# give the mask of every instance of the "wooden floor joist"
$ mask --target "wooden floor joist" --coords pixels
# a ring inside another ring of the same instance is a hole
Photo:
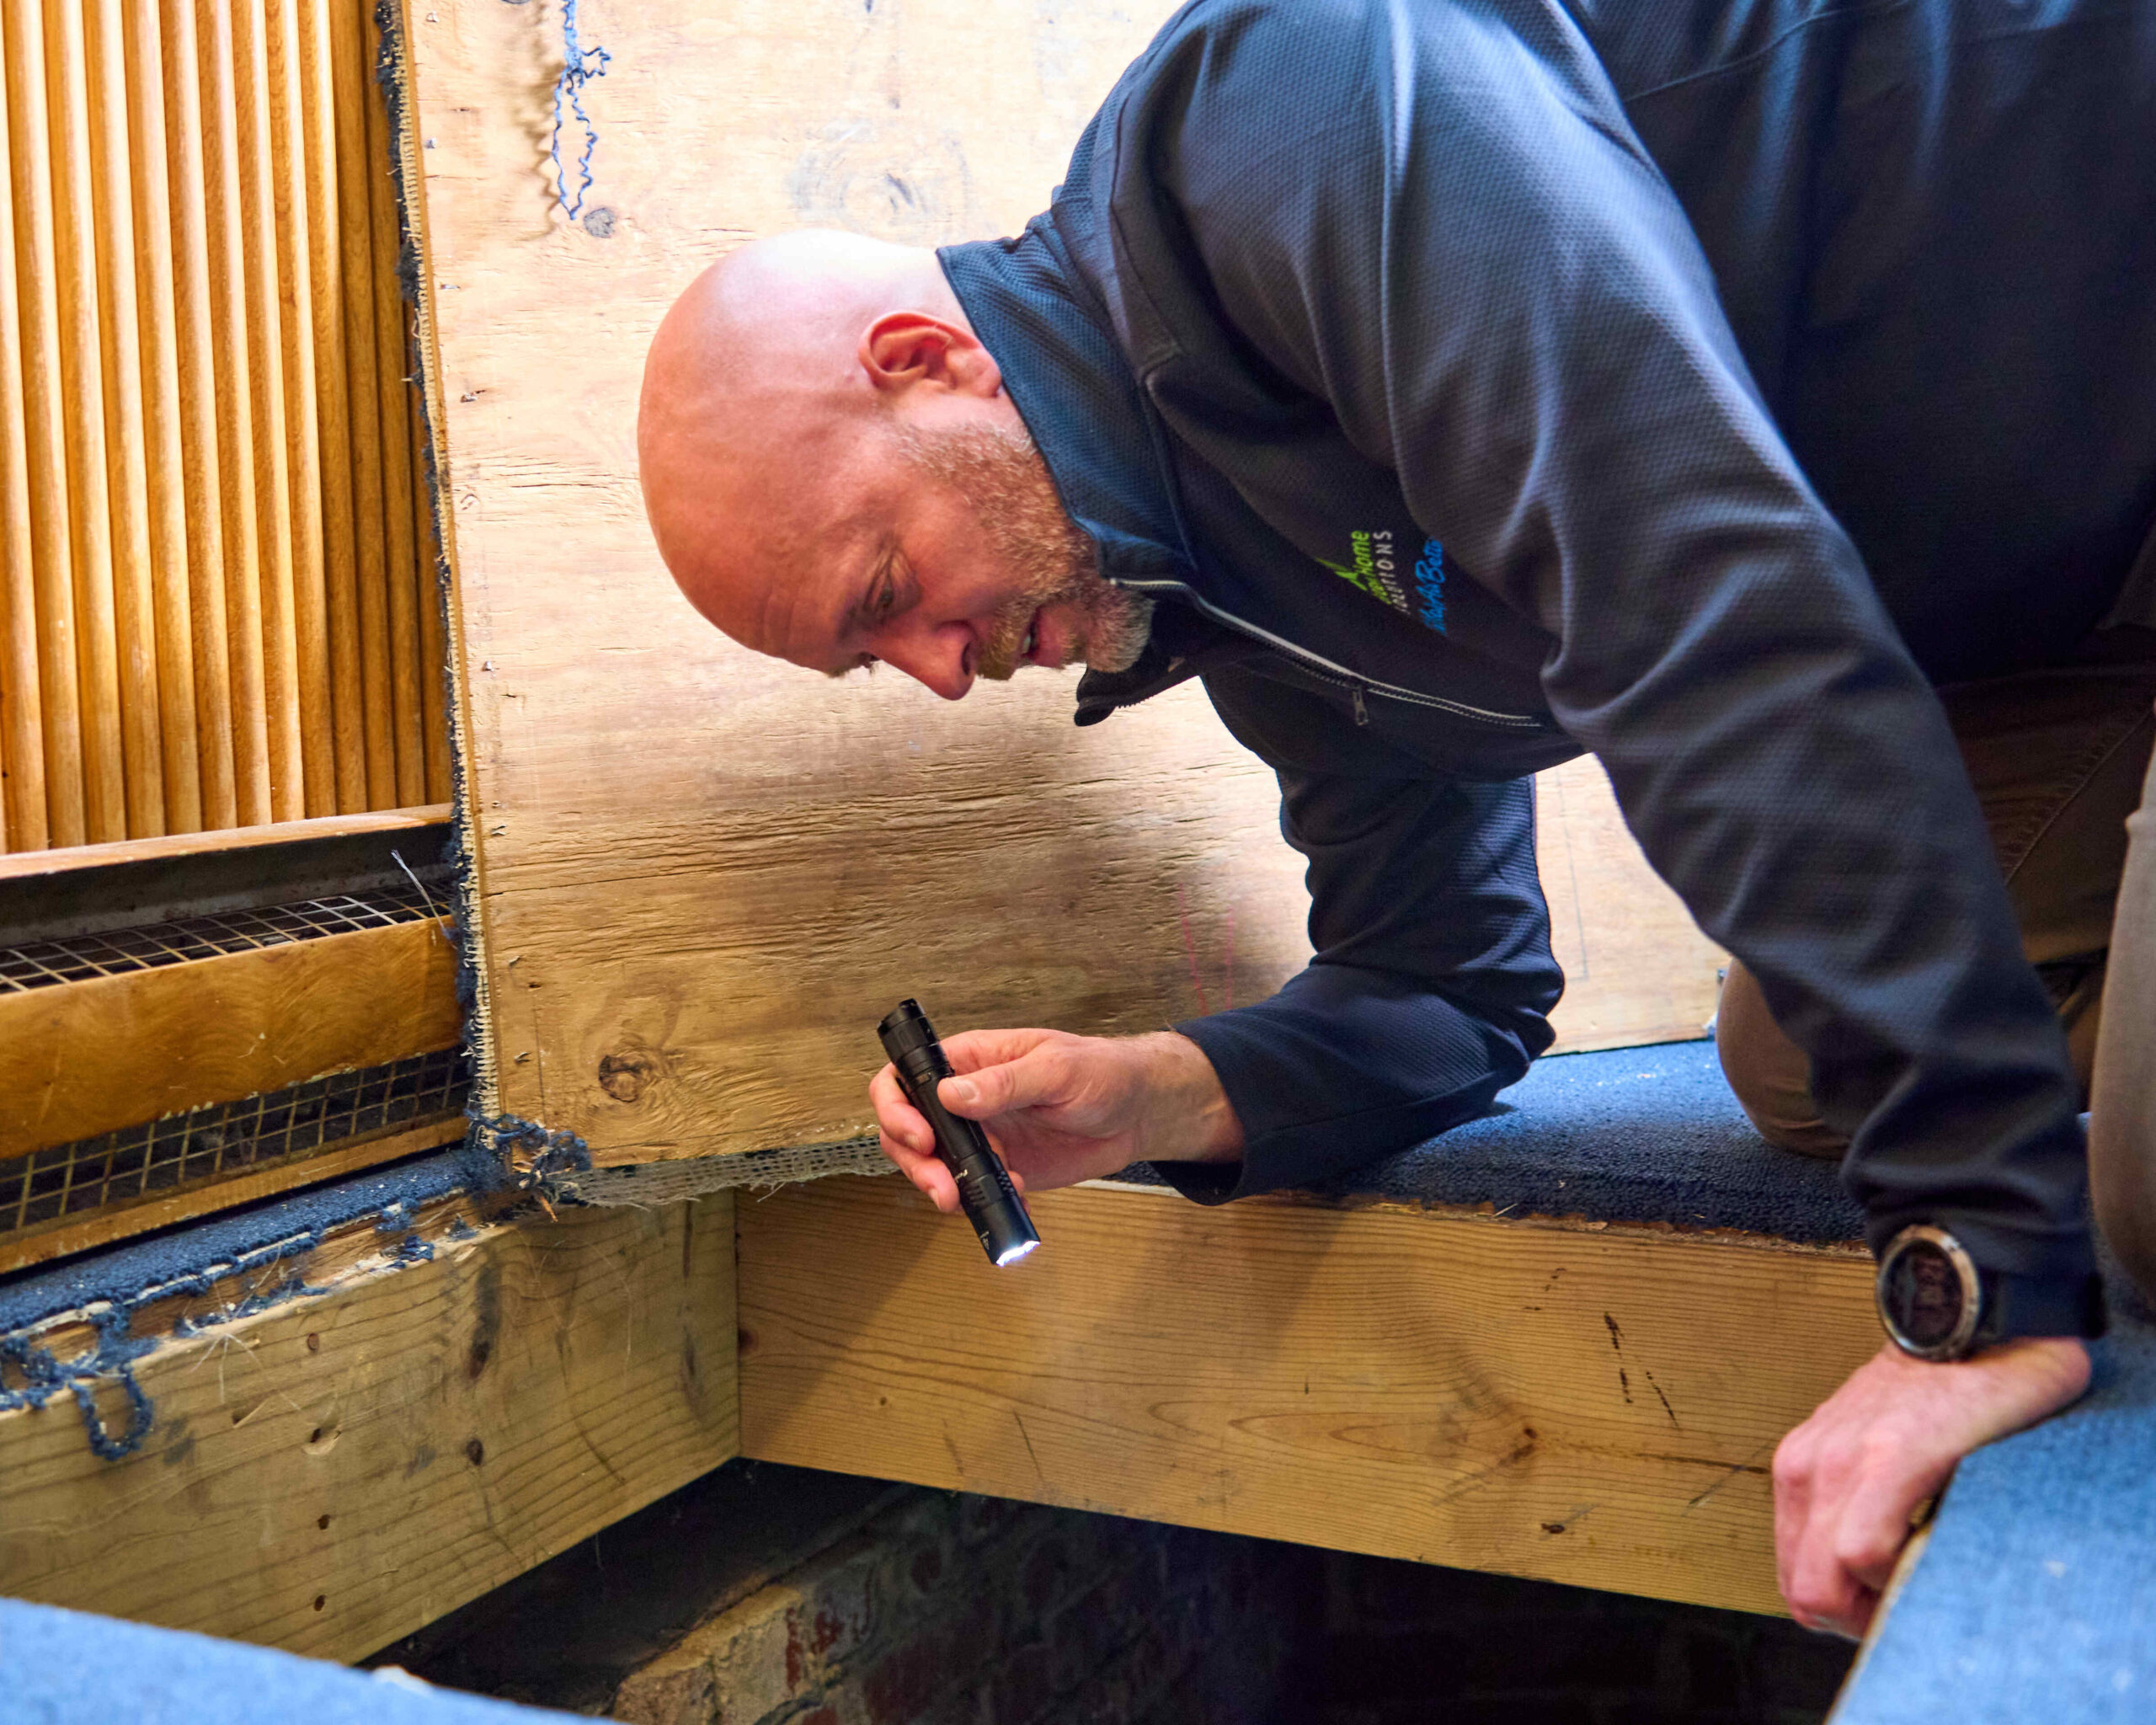
[[[742,1451],[755,1457],[1364,1552],[1764,1612],[1776,1612],[1769,1466],[1776,1441],[1878,1346],[1867,1259],[1856,1247],[1799,1248],[1771,1240],[1268,1199],[1206,1210],[1161,1190],[1090,1186],[1033,1200],[1044,1247],[1018,1269],[990,1270],[969,1228],[939,1215],[899,1182],[845,1179],[793,1187],[739,1210]]]
[[[71,1398],[0,1415],[0,1593],[348,1661],[368,1654],[712,1468],[736,1452],[731,1194],[653,1210],[597,1210],[432,1237],[432,1259],[395,1267],[368,1222],[357,1230],[359,1259],[333,1268],[331,1242],[298,1266],[328,1290],[162,1343],[133,1368],[157,1414],[143,1448],[115,1463],[93,1455]]]

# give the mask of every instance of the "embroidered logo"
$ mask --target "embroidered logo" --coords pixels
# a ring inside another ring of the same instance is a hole
[[[1403,579],[1403,558],[1397,550],[1395,535],[1389,529],[1350,531],[1350,560],[1345,563],[1321,558],[1321,564],[1358,590],[1405,615],[1413,617],[1439,633],[1445,631],[1444,584],[1446,574],[1442,545],[1433,539],[1426,541],[1411,570]]]

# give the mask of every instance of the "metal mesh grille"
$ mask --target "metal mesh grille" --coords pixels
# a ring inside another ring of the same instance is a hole
[[[163,1193],[314,1155],[366,1131],[462,1111],[471,1089],[470,1060],[462,1050],[445,1050],[307,1082],[237,1103],[217,1105],[0,1162],[0,1234],[155,1193]]]
[[[245,909],[98,934],[87,934],[0,948],[0,992],[22,991],[97,977],[108,976],[321,937],[409,922],[442,914],[441,905],[417,884],[256,909]]]

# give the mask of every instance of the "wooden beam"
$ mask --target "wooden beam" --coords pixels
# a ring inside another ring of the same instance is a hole
[[[157,1414],[143,1449],[116,1463],[95,1458],[69,1397],[0,1416],[0,1593],[347,1661],[365,1656],[698,1476],[735,1453],[731,1194],[686,1205],[566,1214],[558,1223],[496,1226],[461,1241],[438,1236],[431,1261],[391,1269],[379,1252],[333,1279],[327,1290],[160,1346],[133,1368]]]
[[[11,1156],[333,1074],[454,1046],[463,1033],[455,984],[456,954],[446,924],[430,919],[295,942],[125,974],[0,995],[0,1156]]]
[[[1774,1241],[1269,1198],[1207,1210],[1159,1190],[1088,1186],[1034,1200],[1044,1248],[1017,1269],[993,1272],[963,1223],[939,1217],[898,1181],[835,1179],[788,1188],[739,1210],[742,1452],[755,1457],[1348,1550],[1764,1612],[1776,1612],[1769,1466],[1775,1442],[1877,1347],[1867,1258],[1857,1247],[1801,1248]]]
[[[64,1216],[0,1234],[0,1275],[130,1238],[154,1230],[377,1167],[403,1157],[449,1146],[462,1138],[466,1124],[463,1114],[452,1113],[355,1135],[318,1151],[237,1173],[208,1178],[181,1191],[115,1200],[86,1215]]]

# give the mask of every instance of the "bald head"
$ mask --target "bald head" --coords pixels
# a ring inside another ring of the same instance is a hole
[[[971,336],[964,317],[931,252],[838,232],[810,231],[755,242],[737,250],[697,277],[666,314],[648,354],[638,419],[639,467],[646,506],[662,557],[690,598],[714,622],[751,646],[761,645],[751,577],[793,573],[838,531],[883,454],[904,393],[864,362],[863,339],[880,319],[906,316]]]
[[[638,426],[639,468],[648,515],[663,559],[687,597],[708,620],[748,647],[832,673],[884,660],[954,699],[979,675],[1006,676],[1021,663],[1065,665],[1105,645],[1100,618],[1133,608],[1095,572],[1091,542],[1070,521],[1001,379],[931,252],[836,232],[805,232],[743,246],[696,279],[668,312],[647,355]],[[1121,657],[1133,624],[1126,615],[1113,649]]]

